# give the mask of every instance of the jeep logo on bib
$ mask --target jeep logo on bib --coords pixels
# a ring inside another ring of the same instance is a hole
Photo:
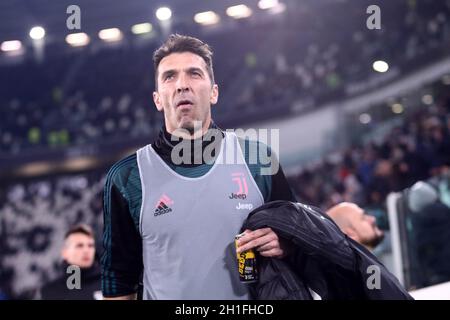
[[[236,183],[238,188],[236,192],[232,192],[229,196],[229,199],[235,199],[244,200],[247,198],[248,194],[248,187],[247,183],[246,178],[243,173],[239,172],[237,173],[232,173],[232,181]]]
[[[247,180],[244,174],[244,173],[239,172],[237,173],[232,173],[232,181],[236,183],[238,188],[236,192],[233,192],[227,197],[231,200],[246,200],[248,196],[248,189]],[[236,210],[252,210],[254,206],[250,203],[245,203],[237,202],[239,203],[235,206]]]

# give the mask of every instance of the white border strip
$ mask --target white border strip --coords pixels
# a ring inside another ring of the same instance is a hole
[[[388,217],[390,229],[391,237],[392,248],[393,262],[393,273],[398,279],[402,285],[404,285],[404,281],[403,262],[401,250],[401,243],[398,220],[397,202],[401,197],[401,193],[390,193],[387,197],[386,201],[388,212]]]

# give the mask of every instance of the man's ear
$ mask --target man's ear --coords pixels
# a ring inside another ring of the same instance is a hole
[[[61,250],[61,256],[63,260],[67,260],[67,248],[64,246]]]
[[[211,105],[213,105],[217,103],[219,94],[219,89],[217,84],[214,84],[211,90],[211,94],[210,101]]]
[[[358,235],[352,227],[347,227],[342,230],[349,238],[350,238],[358,242],[359,242],[359,237]]]
[[[163,105],[162,105],[160,96],[158,92],[156,91],[154,91],[153,94],[153,100],[156,107],[158,111],[162,112],[163,110]]]

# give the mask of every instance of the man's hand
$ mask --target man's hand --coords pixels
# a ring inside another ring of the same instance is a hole
[[[270,228],[265,228],[256,230],[253,231],[249,230],[245,230],[245,235],[238,240],[238,247],[237,252],[239,253],[255,248],[259,253],[261,255],[265,257],[282,258],[286,256],[286,251],[283,245],[280,244],[280,241],[276,233]]]

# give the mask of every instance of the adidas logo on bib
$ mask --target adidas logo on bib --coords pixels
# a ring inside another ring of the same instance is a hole
[[[174,203],[167,195],[163,194],[158,201],[155,208],[154,215],[155,217],[161,215],[171,212],[173,210],[169,207]]]

